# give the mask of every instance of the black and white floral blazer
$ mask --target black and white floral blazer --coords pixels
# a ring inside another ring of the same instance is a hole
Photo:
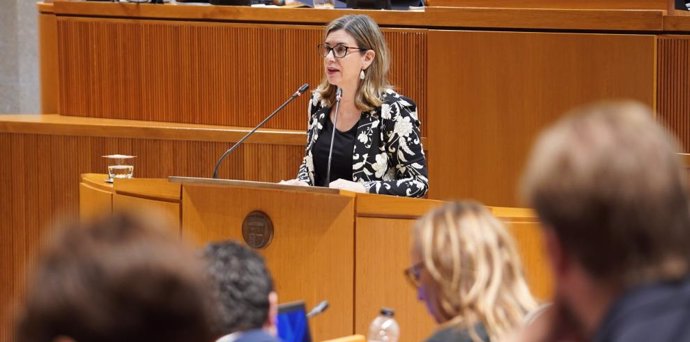
[[[363,112],[357,128],[353,154],[352,177],[353,181],[362,183],[368,192],[373,193],[413,197],[422,197],[428,192],[428,177],[425,157],[422,146],[416,107],[413,101],[391,90],[387,90],[382,96],[383,105],[368,112]],[[313,93],[308,110],[310,118],[307,134],[307,142],[304,159],[299,169],[297,178],[314,186],[314,168],[312,151],[331,109],[324,106],[318,93]]]

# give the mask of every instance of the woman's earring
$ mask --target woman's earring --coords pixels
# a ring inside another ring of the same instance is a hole
[[[362,80],[366,79],[365,78],[365,73],[363,68],[360,72],[359,78]]]

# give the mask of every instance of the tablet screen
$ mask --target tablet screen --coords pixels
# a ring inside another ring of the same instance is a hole
[[[304,302],[300,301],[301,302],[296,302],[279,305],[278,310],[277,328],[279,338],[285,342],[311,342],[310,330]]]

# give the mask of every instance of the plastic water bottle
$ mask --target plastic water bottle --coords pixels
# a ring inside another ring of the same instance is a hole
[[[382,308],[379,315],[372,322],[369,329],[368,342],[397,342],[399,337],[400,329],[398,324],[394,318],[394,310],[389,308]]]

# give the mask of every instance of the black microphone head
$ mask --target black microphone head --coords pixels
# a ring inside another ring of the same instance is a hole
[[[304,83],[297,91],[300,95],[304,93],[308,88],[309,90],[309,85],[308,83]]]

